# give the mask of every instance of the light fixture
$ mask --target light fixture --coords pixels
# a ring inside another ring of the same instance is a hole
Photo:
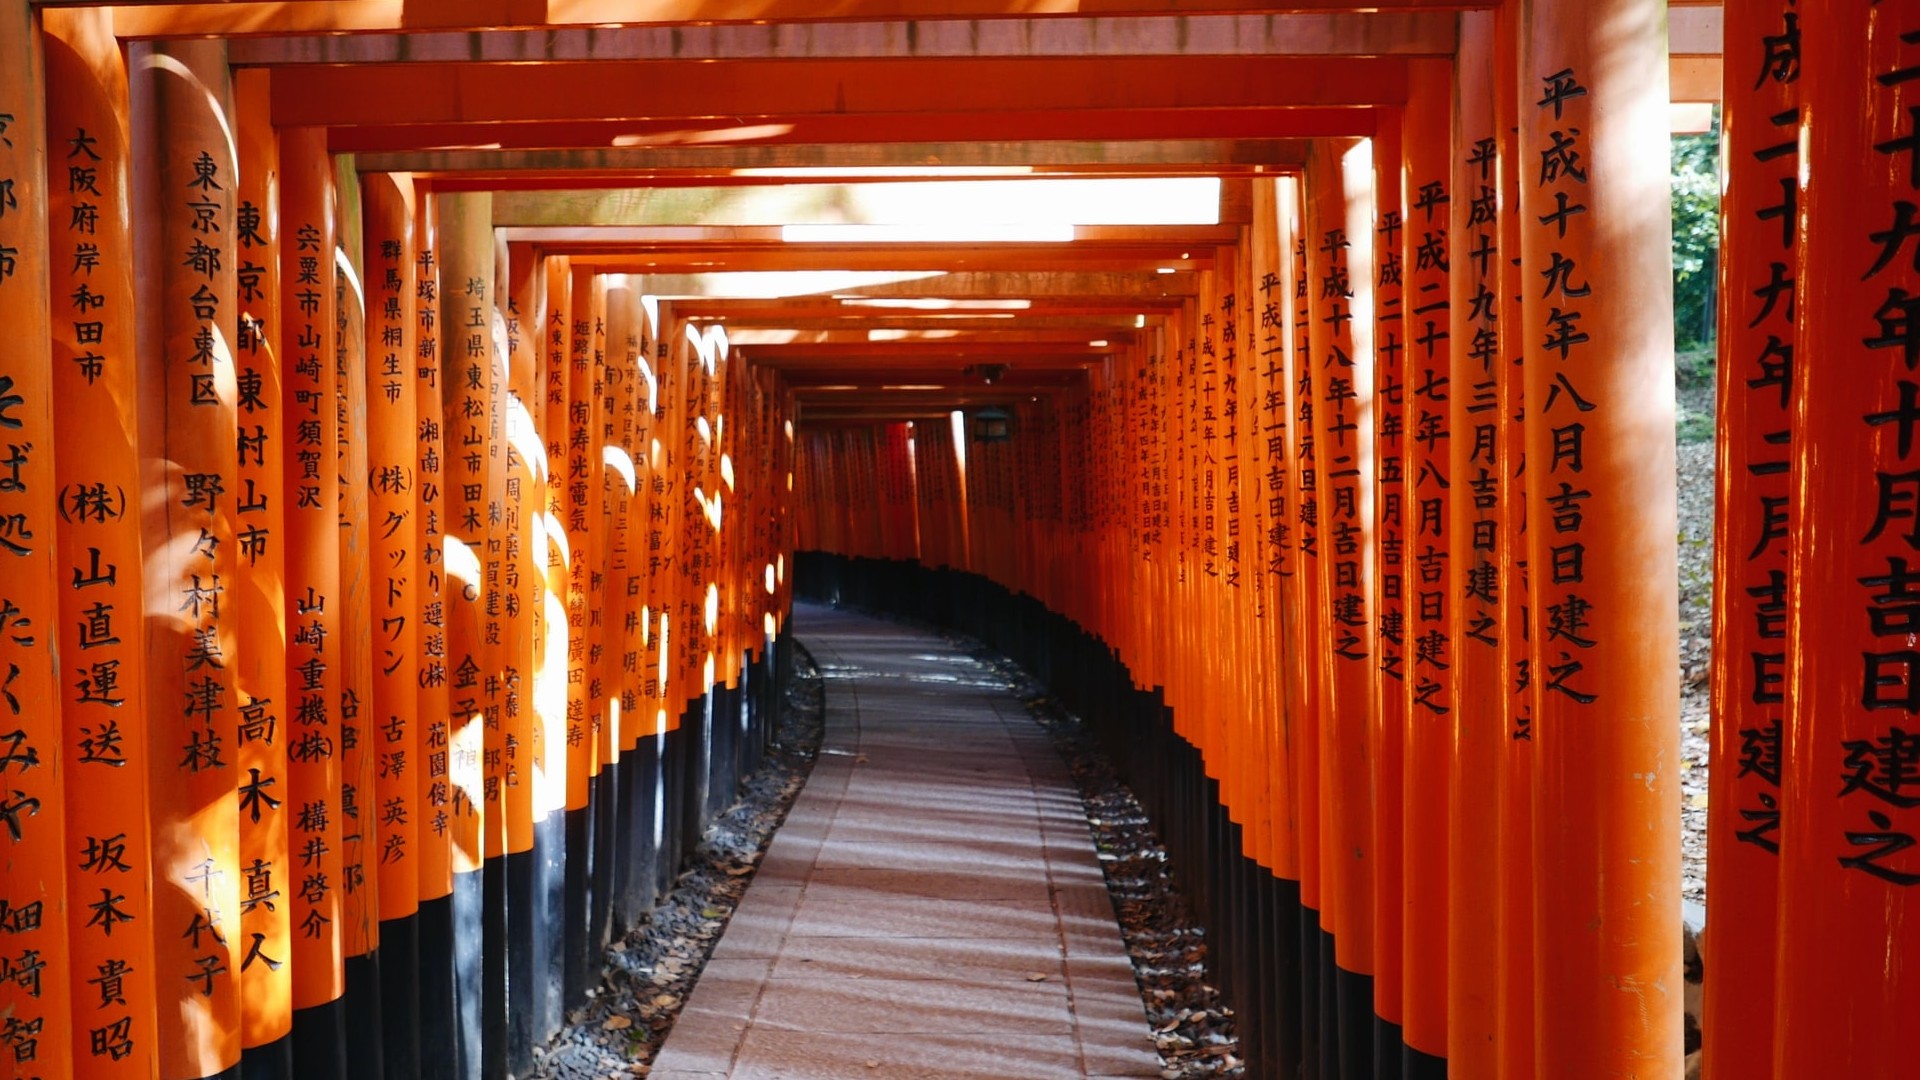
[[[1007,441],[1011,436],[1011,417],[1005,410],[991,407],[978,410],[973,414],[972,423],[974,441],[987,442]]]

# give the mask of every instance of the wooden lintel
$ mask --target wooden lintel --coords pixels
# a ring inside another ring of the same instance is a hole
[[[1015,170],[1127,172],[1229,167],[1299,168],[1305,161],[1305,139],[1189,139],[1185,140],[1047,140],[1012,142],[967,140],[948,143],[774,144],[613,147],[529,150],[432,150],[359,154],[359,168],[371,172],[408,172],[432,178],[505,179],[528,174],[606,177],[605,186],[617,186],[619,178],[695,176],[730,177],[753,182],[808,180],[813,182],[951,176],[991,169],[996,176]]]
[[[692,63],[649,61],[560,64],[371,64],[310,66],[299,79],[274,81],[273,118],[281,127],[682,118],[691,121],[751,114],[778,102],[783,115],[893,116],[923,112],[1261,108],[1387,105],[1405,101],[1406,60],[1399,58],[1227,57],[1185,58],[1069,57],[1043,59],[795,61],[763,60]]]
[[[843,347],[855,347],[849,351],[871,348],[906,352],[918,347],[953,348],[977,345],[999,345],[1068,346],[1093,348],[1094,339],[1106,343],[1132,340],[1133,330],[1112,330],[1102,337],[1090,339],[1086,331],[1078,328],[1039,329],[1017,319],[1001,325],[963,331],[947,327],[925,326],[909,330],[886,331],[877,337],[870,333],[871,327],[809,330],[743,327],[728,322],[728,339],[732,347],[764,350],[775,355],[799,357],[812,353],[843,355]]]
[[[115,30],[123,39],[219,35],[274,35],[463,32],[500,28],[546,30],[676,24],[683,30],[701,24],[788,22],[903,21],[934,22],[1051,16],[1055,18],[1257,16],[1273,14],[1276,6],[1264,0],[842,0],[828,7],[815,0],[296,0],[187,0],[183,2],[129,3],[111,6]],[[1302,15],[1334,13],[1343,16],[1369,12],[1438,13],[1495,6],[1495,0],[1288,0],[1281,9]],[[99,0],[38,0],[44,6],[99,5]]]
[[[774,58],[789,60],[1165,56],[1451,56],[1457,44],[1456,23],[1450,12],[1382,12],[1120,16],[1061,16],[1028,22],[1002,19],[923,19],[674,26],[581,27],[535,30],[449,31],[390,34],[324,34],[253,38],[235,43],[231,62],[240,66],[363,63],[536,62],[634,60],[728,60]]]
[[[899,298],[996,299],[1049,297],[1060,303],[1082,298],[1138,303],[1155,299],[1171,301],[1197,295],[1199,283],[1194,273],[1095,273],[1016,271],[992,273],[930,273],[885,283],[826,287],[832,295],[862,298]],[[718,275],[639,276],[634,285],[646,293],[668,299],[724,296],[728,280]]]
[[[1374,110],[1363,107],[1190,109],[1186,108],[1060,109],[1044,112],[966,111],[847,115],[788,115],[768,112],[766,102],[759,111],[721,117],[520,122],[466,121],[334,128],[328,142],[335,152],[409,152],[438,149],[467,150],[667,147],[694,146],[830,146],[876,143],[962,143],[972,141],[1005,144],[1035,141],[1178,141],[1204,139],[1254,140],[1369,136],[1375,131]]]

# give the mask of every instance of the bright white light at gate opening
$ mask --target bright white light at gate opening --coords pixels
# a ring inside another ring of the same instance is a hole
[[[1072,240],[1077,226],[1218,225],[1221,181],[1213,177],[1162,177],[1158,178],[1063,178],[935,180],[850,185],[838,223],[796,224],[783,228],[783,239],[794,242],[1062,242]]]
[[[1144,314],[1137,314],[1135,318],[1134,325],[1136,329],[1143,329],[1146,324],[1146,318]]]
[[[1109,346],[1109,341],[1105,339],[1095,339],[1088,342],[1089,347],[1096,348],[1104,348]]]
[[[791,243],[931,243],[954,244],[990,243],[1068,243],[1075,239],[1076,230],[1072,224],[1046,224],[929,223],[906,225],[856,224],[790,224],[782,226],[782,240]]]

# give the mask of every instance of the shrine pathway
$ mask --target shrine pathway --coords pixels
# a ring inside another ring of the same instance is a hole
[[[825,682],[826,730],[820,757],[653,1065],[650,1080],[1010,1080],[1158,1077],[1160,1068],[1078,795],[1047,737],[989,669],[935,636],[824,606],[796,605],[796,634],[813,654]]]

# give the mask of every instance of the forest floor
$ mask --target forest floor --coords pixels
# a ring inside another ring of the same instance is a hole
[[[1681,668],[1683,897],[1692,903],[1704,903],[1706,884],[1707,773],[1710,721],[1708,686],[1711,650],[1712,545],[1715,489],[1713,428],[1714,392],[1710,369],[1703,385],[1688,379],[1678,388],[1679,416],[1677,445],[1680,663]]]

